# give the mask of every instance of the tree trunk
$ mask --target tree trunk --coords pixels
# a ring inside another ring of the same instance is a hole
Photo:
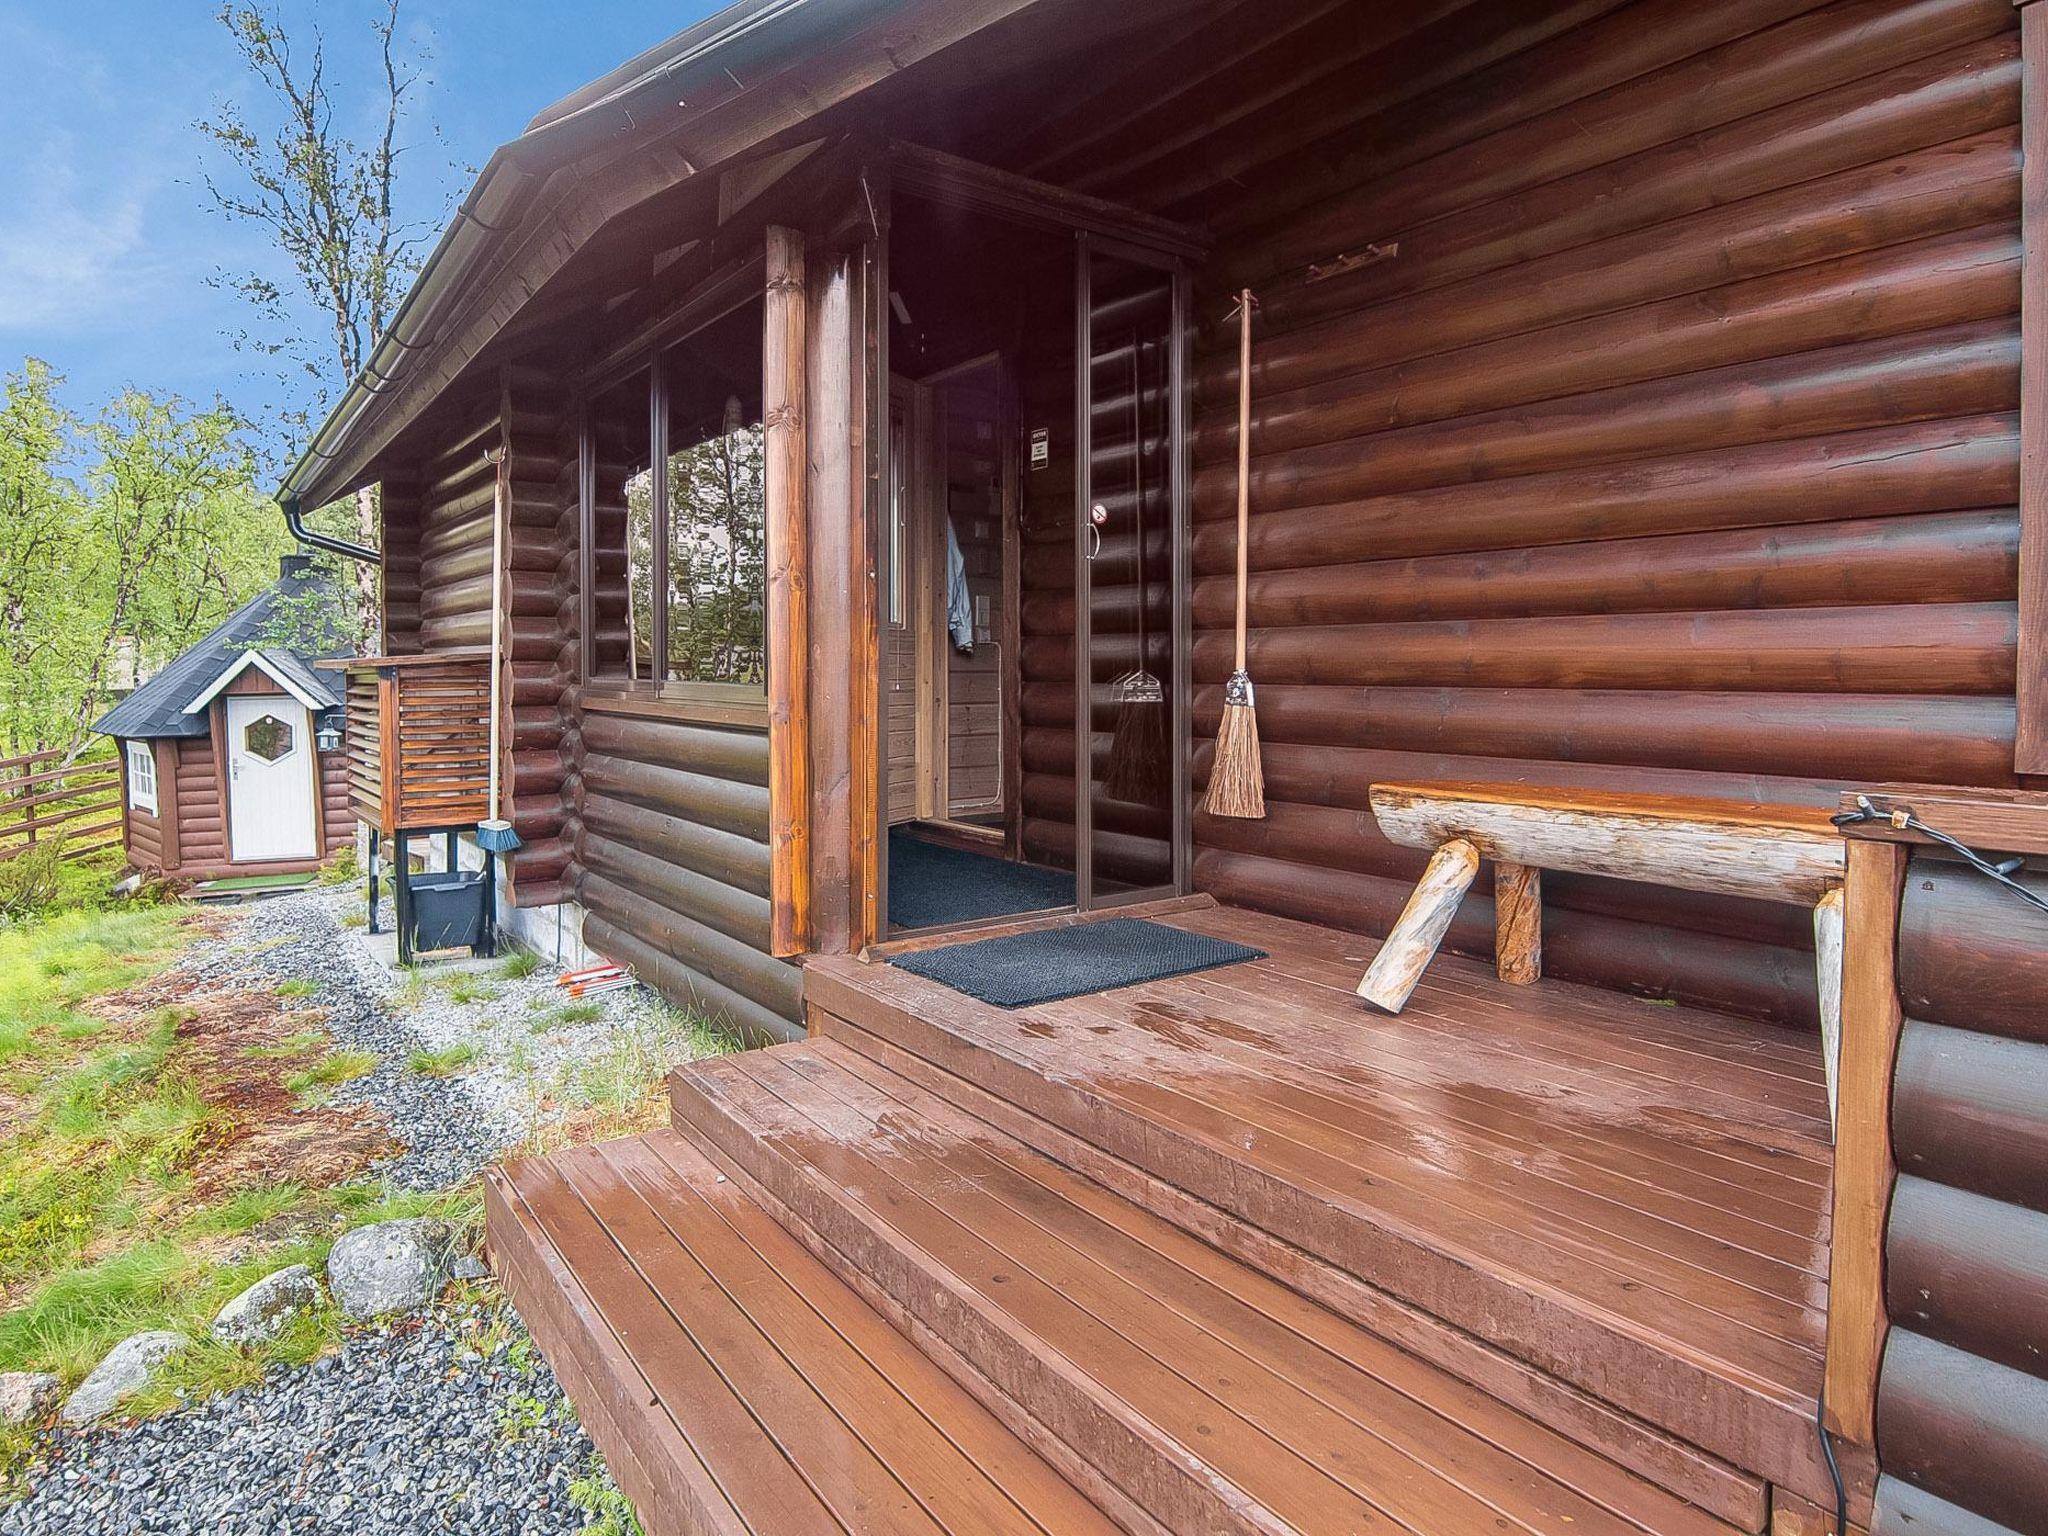
[[[366,562],[355,562],[358,608],[356,646],[357,654],[366,656],[378,654],[381,636],[379,567]],[[375,488],[365,485],[356,492],[359,542],[369,548],[381,549],[378,500]]]

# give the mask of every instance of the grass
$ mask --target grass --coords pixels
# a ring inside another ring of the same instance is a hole
[[[562,1113],[560,1119],[530,1138],[524,1151],[530,1154],[568,1145],[640,1133],[666,1121],[665,1083],[668,1071],[679,1062],[737,1051],[741,1042],[722,1024],[694,1011],[657,1006],[620,1023],[591,1055],[559,1070],[549,1094]]]
[[[596,1021],[604,1016],[604,1009],[601,1004],[593,1002],[577,1002],[552,1008],[533,1021],[532,1028],[535,1033],[542,1033],[554,1028],[569,1026]]]
[[[479,1054],[479,1048],[472,1043],[461,1042],[440,1050],[419,1049],[412,1052],[407,1061],[408,1068],[413,1072],[432,1077],[447,1077],[453,1075],[474,1062]]]
[[[498,968],[498,975],[505,980],[517,980],[531,976],[539,970],[542,960],[536,955],[527,951],[519,951],[504,960]]]
[[[143,1328],[175,1328],[196,1341],[123,1409],[145,1415],[194,1397],[258,1382],[272,1365],[304,1363],[339,1344],[343,1321],[330,1305],[301,1316],[279,1339],[247,1351],[215,1344],[209,1328],[221,1305],[259,1278],[293,1262],[321,1270],[334,1239],[358,1225],[420,1214],[446,1219],[468,1238],[482,1225],[478,1184],[439,1194],[403,1194],[369,1179],[330,1185],[256,1176],[218,1183],[219,1151],[234,1114],[195,1077],[186,1027],[197,1015],[173,994],[155,1010],[96,1011],[93,1000],[146,982],[206,930],[175,905],[79,911],[0,930],[0,1369],[48,1369],[72,1385],[119,1340]],[[664,1117],[661,1091],[668,1067],[681,1060],[735,1049],[734,1038],[693,1012],[638,1009],[592,1054],[566,1067],[547,1085],[563,1116],[524,1150],[641,1131]],[[253,1013],[265,1031],[224,1049],[222,1060],[315,1108],[329,1088],[375,1069],[371,1053],[333,1048],[314,1011],[284,1013],[267,1001]],[[595,1473],[572,1484],[569,1495],[599,1536],[641,1536],[630,1504]],[[479,1048],[464,1043],[408,1058],[412,1071],[444,1077],[473,1063]],[[17,1480],[33,1445],[31,1431],[0,1432],[0,1498]],[[599,1002],[541,1005],[535,1028],[594,1022],[607,1012]],[[468,972],[432,981],[456,1001],[490,1001],[500,989]],[[426,997],[430,973],[410,972],[399,988],[400,1007]],[[530,1429],[531,1404],[515,1399],[502,1428],[513,1435]],[[540,962],[521,954],[497,968],[505,981],[530,973]],[[277,999],[307,998],[314,988],[294,978],[269,989]],[[510,1070],[530,1071],[530,1057],[515,1049]]]
[[[276,995],[281,998],[301,998],[313,996],[317,991],[317,984],[305,978],[292,978],[279,983],[274,990]]]
[[[302,874],[274,874],[231,877],[202,882],[194,889],[211,894],[226,894],[275,889],[295,889],[314,883],[314,875]]]
[[[285,1078],[284,1085],[287,1091],[302,1097],[317,1095],[320,1091],[367,1075],[377,1067],[378,1059],[373,1053],[359,1050],[332,1051],[318,1062]]]
[[[602,1464],[601,1460],[590,1474],[572,1481],[566,1492],[571,1505],[592,1517],[583,1527],[581,1536],[644,1536],[644,1531],[629,1500],[601,1476]]]
[[[211,1057],[182,1030],[200,1016],[176,998],[150,1009],[147,982],[208,929],[179,906],[83,910],[0,929],[0,1370],[47,1369],[73,1384],[119,1340],[143,1328],[176,1328],[196,1341],[129,1410],[146,1413],[172,1404],[179,1389],[196,1394],[255,1381],[271,1363],[308,1360],[339,1340],[340,1318],[329,1308],[303,1317],[280,1339],[252,1351],[227,1350],[206,1337],[220,1306],[259,1277],[293,1262],[322,1267],[334,1238],[352,1226],[409,1215],[434,1214],[472,1231],[481,1221],[480,1198],[474,1186],[440,1196],[393,1193],[371,1180],[318,1188],[269,1176],[258,1166],[226,1179],[240,1104],[223,1101],[215,1074],[226,1072],[238,1088],[270,1081],[270,1094],[331,1086],[376,1064],[366,1053],[333,1051],[321,1030],[280,1031],[275,1007],[252,1006],[248,1015],[267,1029],[239,1047],[230,1036]],[[15,1479],[32,1441],[28,1431],[0,1433],[0,1494]],[[125,1005],[95,1003],[131,987]]]
[[[501,995],[500,989],[467,972],[454,972],[440,978],[440,984],[450,1000],[460,1004],[465,1004],[494,1001]]]

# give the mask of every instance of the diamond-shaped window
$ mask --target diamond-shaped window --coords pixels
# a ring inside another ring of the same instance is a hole
[[[292,752],[294,732],[291,725],[276,716],[267,714],[246,725],[244,735],[245,749],[249,754],[269,762],[275,762]]]

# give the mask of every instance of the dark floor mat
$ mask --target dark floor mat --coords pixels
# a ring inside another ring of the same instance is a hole
[[[1266,956],[1261,950],[1149,921],[1119,918],[965,942],[892,957],[890,963],[997,1006],[1018,1008],[1186,974]]]
[[[889,838],[889,923],[895,928],[922,928],[1032,912],[1074,904],[1074,879],[1070,872],[1009,861],[1000,857],[928,841],[903,828],[893,828]]]

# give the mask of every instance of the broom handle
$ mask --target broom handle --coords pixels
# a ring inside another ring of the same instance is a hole
[[[1247,667],[1248,534],[1249,519],[1248,500],[1250,403],[1251,327],[1252,292],[1247,288],[1240,292],[1239,405],[1237,444],[1238,472],[1237,495],[1236,603],[1234,671],[1244,673]]]

